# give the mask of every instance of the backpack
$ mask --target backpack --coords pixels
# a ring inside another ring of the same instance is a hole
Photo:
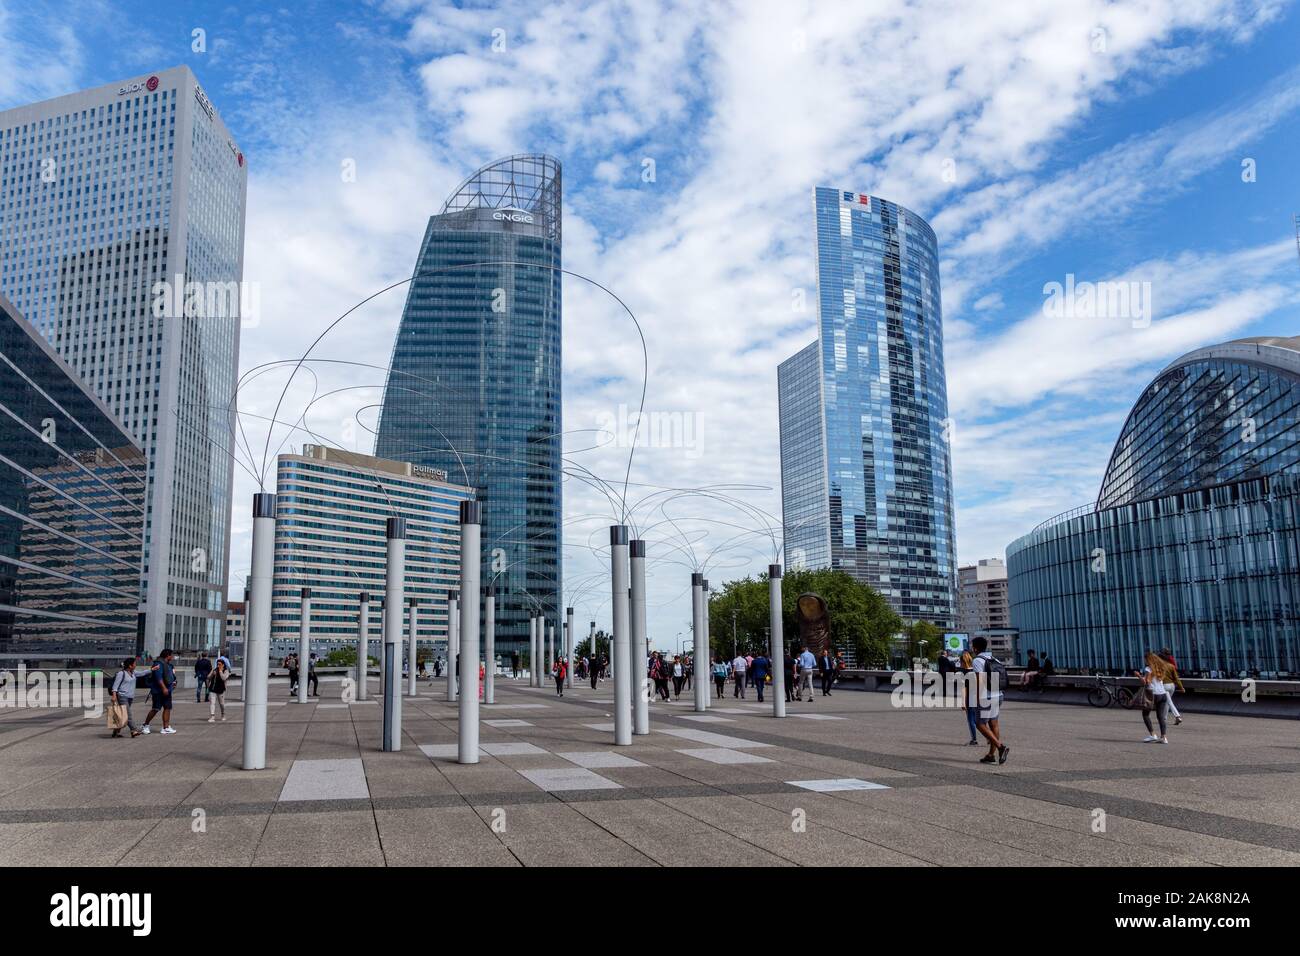
[[[717,677],[724,678],[727,676],[727,669],[725,664],[720,663],[713,665],[713,673],[716,679]]]
[[[993,657],[991,653],[985,660],[985,673],[989,675],[989,681],[992,682],[992,675],[997,675],[997,690],[1000,691],[1010,686],[1006,664]],[[992,685],[990,682],[990,692],[992,692]]]

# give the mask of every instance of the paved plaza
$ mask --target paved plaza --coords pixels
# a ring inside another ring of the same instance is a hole
[[[576,687],[565,695],[499,679],[496,705],[482,707],[481,763],[467,767],[455,763],[456,706],[446,702],[444,681],[421,684],[419,699],[404,699],[402,752],[381,753],[380,702],[341,703],[338,680],[322,680],[320,702],[290,703],[284,682],[272,683],[267,770],[241,771],[241,707],[232,705],[227,723],[207,724],[207,710],[178,688],[177,734],[110,740],[102,721],[68,710],[0,710],[0,865],[811,865],[1298,865],[1300,859],[1300,726],[1295,721],[1195,714],[1170,731],[1170,745],[1147,744],[1138,713],[1029,702],[1007,704],[1002,726],[1013,753],[1005,767],[980,766],[958,711],[892,709],[889,694],[846,691],[789,707],[790,717],[777,721],[753,699],[717,701],[708,715],[695,715],[690,701],[652,705],[652,733],[621,749],[612,745],[612,683]],[[134,706],[137,721],[147,712],[147,699]]]

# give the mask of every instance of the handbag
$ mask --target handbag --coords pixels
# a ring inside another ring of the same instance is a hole
[[[1142,710],[1149,710],[1154,709],[1154,695],[1150,687],[1145,685],[1138,689],[1135,702]]]
[[[124,704],[118,703],[111,703],[107,712],[107,725],[109,730],[119,730],[127,725],[127,710]]]

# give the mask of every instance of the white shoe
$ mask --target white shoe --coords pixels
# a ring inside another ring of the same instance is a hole
[[[1149,735],[1145,737],[1143,742],[1154,742],[1161,739],[1154,735]]]
[[[208,723],[216,722],[215,717],[209,717],[207,721]]]
[[[146,735],[152,733],[151,729],[148,725],[144,725],[140,731],[142,735]]]
[[[1158,742],[1162,744],[1168,744],[1168,740],[1167,737],[1161,737]]]
[[[161,734],[174,734],[178,731],[171,727],[166,727],[161,730]]]

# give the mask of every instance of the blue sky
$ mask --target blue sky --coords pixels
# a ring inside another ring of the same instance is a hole
[[[995,18],[960,3],[905,3],[300,3],[250,12],[231,3],[13,4],[0,0],[0,108],[187,62],[194,69],[251,163],[246,277],[261,286],[259,324],[243,331],[243,367],[298,355],[314,333],[358,300],[410,272],[426,220],[467,172],[502,153],[547,150],[565,162],[565,265],[610,285],[640,317],[649,341],[648,410],[694,416],[694,447],[653,447],[638,453],[632,477],[648,489],[726,484],[752,505],[779,516],[775,364],[813,339],[813,296],[811,187],[825,183],[889,198],[927,216],[940,238],[960,560],[993,556],[1039,521],[1094,497],[1112,442],[1132,401],[1162,365],[1195,347],[1238,336],[1300,333],[1300,264],[1291,216],[1300,211],[1300,69],[1295,52],[1300,16],[1292,3],[1197,0],[1111,4],[1086,0],[1008,4]],[[565,423],[572,460],[605,477],[623,476],[628,450],[591,437],[640,395],[641,350],[613,303],[571,281],[565,285]],[[763,535],[735,538],[746,519],[736,508],[697,495],[640,515],[659,560],[651,582],[651,634],[666,647],[686,625],[688,567],[705,564],[715,582],[767,565],[773,545]],[[566,585],[582,617],[608,615],[597,553],[610,517],[603,499],[573,481],[566,485]],[[317,369],[319,388],[366,385],[311,404],[308,426],[323,438],[367,452],[381,372],[345,366]],[[1137,328],[1129,316],[1057,319],[1043,313],[1045,283],[1076,280],[1151,283],[1152,321]],[[383,366],[402,305],[400,294],[375,301],[332,337],[322,355]],[[247,571],[247,479],[237,491],[231,580]],[[248,388],[241,405],[251,429],[273,393],[271,375]],[[205,30],[206,50],[193,52],[193,30]],[[1254,181],[1243,181],[1243,160],[1253,160]]]

